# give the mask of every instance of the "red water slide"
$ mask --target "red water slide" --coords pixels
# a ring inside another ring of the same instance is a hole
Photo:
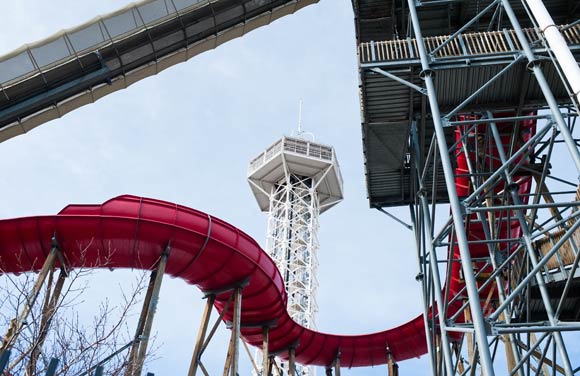
[[[286,358],[289,346],[297,343],[296,360],[302,364],[325,366],[331,365],[340,349],[341,366],[346,367],[372,366],[387,363],[387,347],[398,362],[425,354],[427,350],[423,316],[419,316],[400,326],[372,334],[347,336],[321,333],[304,328],[291,319],[286,310],[287,298],[282,278],[273,261],[251,237],[226,222],[199,211],[167,202],[132,196],[119,196],[100,205],[70,205],[56,215],[0,220],[0,265],[6,273],[17,273],[40,269],[51,248],[51,238],[55,235],[67,262],[70,267],[152,269],[169,242],[172,250],[167,265],[167,273],[199,287],[202,291],[217,290],[248,278],[250,283],[243,290],[241,323],[247,324],[277,321],[277,326],[270,330],[270,352],[278,352],[282,358]],[[454,263],[451,271],[450,299],[463,288],[458,263]],[[255,346],[262,346],[261,329],[242,329],[243,339]],[[469,184],[466,178],[458,177],[457,184],[460,195],[469,193]],[[469,230],[470,239],[484,238],[482,229],[472,225]],[[514,237],[519,236],[519,227],[507,220],[506,229]],[[217,297],[215,304],[218,311],[222,310],[229,295],[224,294]],[[462,175],[461,168],[465,167],[465,155],[457,154],[458,176]],[[487,256],[487,250],[481,247],[472,249],[473,256]],[[529,179],[520,182],[520,193],[529,190]],[[232,310],[225,313],[224,320],[232,320]],[[459,258],[459,251],[453,247],[454,258]],[[450,313],[458,308],[456,303],[449,307]]]

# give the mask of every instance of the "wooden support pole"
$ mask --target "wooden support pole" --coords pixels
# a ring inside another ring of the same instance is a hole
[[[506,355],[507,365],[508,371],[511,373],[515,369],[516,363],[515,356],[512,345],[511,336],[512,335],[506,334],[502,336],[504,344]],[[501,312],[503,313],[499,316],[499,320],[505,321],[505,313]],[[513,376],[520,376],[520,371],[513,373]]]
[[[148,294],[151,288],[150,297],[148,304],[144,304],[141,318],[145,317],[142,323],[142,330],[135,339],[135,344],[139,347],[135,351],[136,355],[133,362],[131,358],[129,361],[129,367],[131,367],[132,374],[125,373],[129,376],[140,376],[145,358],[149,341],[154,318],[156,311],[161,287],[170,250],[170,245],[168,244],[161,256],[157,268],[152,272],[151,279],[153,283],[149,285]]]
[[[265,368],[265,375],[273,375],[273,371],[275,364],[277,367],[277,365],[274,358],[272,357],[270,357],[268,362],[268,366],[269,367]]]
[[[234,338],[230,338],[229,347],[228,345],[228,350],[225,363],[224,365],[223,376],[228,376],[231,367],[232,359],[233,343],[232,339]]]
[[[140,336],[143,332],[148,310],[150,304],[155,281],[156,276],[156,272],[155,270],[150,273],[150,279],[144,300],[142,308],[138,322],[127,365],[125,372],[125,376],[133,376],[135,363],[136,358],[138,353],[140,342]]]
[[[335,376],[340,376],[340,354],[341,356],[340,350],[337,354],[335,361],[334,367],[335,369]]]
[[[296,372],[295,357],[295,349],[294,347],[290,347],[289,352],[289,360],[288,365],[289,369],[288,372],[289,376],[295,376]]]
[[[244,341],[242,341],[242,343],[251,362],[255,373],[256,375],[260,375],[260,371],[258,366],[253,356],[252,355],[250,350],[246,342]]]
[[[388,372],[388,376],[398,376],[398,366],[395,361],[390,350],[388,348],[387,351],[387,360]]]
[[[269,370],[269,327],[265,326],[262,330],[263,334],[263,346],[262,350],[263,356],[263,362],[262,369],[265,370]],[[270,376],[270,374],[268,373],[263,372],[263,376]]]
[[[459,374],[463,374],[464,372],[464,367],[461,355],[461,348],[459,343],[455,342],[453,344],[453,350],[455,353],[457,360],[457,371]]]
[[[41,289],[49,273],[54,267],[56,258],[59,251],[57,246],[54,244],[42,267],[30,293],[27,298],[24,307],[16,319],[12,320],[6,334],[0,347],[0,353],[6,350],[10,350],[23,328],[26,322],[28,316],[37,299]]]
[[[196,375],[202,353],[202,347],[204,343],[211,316],[211,313],[216,296],[212,294],[208,296],[202,319],[195,346],[194,351],[190,365],[188,376],[194,376]]]
[[[234,307],[232,327],[232,365],[230,371],[231,371],[230,376],[238,376],[239,350],[239,345],[241,326],[241,315],[242,293],[242,287],[237,287],[234,291]]]
[[[273,375],[273,369],[277,370],[276,371],[276,375],[279,376],[283,376],[281,369],[280,369],[278,364],[275,360],[275,358],[274,356],[270,356],[269,365],[270,369],[269,370],[269,375]]]
[[[50,327],[53,318],[56,311],[58,302],[64,286],[64,283],[68,274],[65,269],[61,269],[60,273],[53,291],[51,292],[52,281],[54,272],[52,268],[49,277],[47,292],[44,301],[41,319],[39,335],[32,349],[27,369],[27,375],[34,375],[36,372],[36,365],[42,348]]]

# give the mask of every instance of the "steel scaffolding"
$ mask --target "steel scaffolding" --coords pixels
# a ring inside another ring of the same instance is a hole
[[[363,122],[367,161],[376,161],[381,152],[375,145],[380,141],[400,154],[366,165],[370,204],[378,208],[408,204],[416,241],[419,270],[417,280],[421,282],[431,372],[435,375],[532,375],[573,374],[580,370],[580,362],[570,357],[570,339],[578,338],[580,307],[577,291],[580,284],[578,243],[580,239],[578,216],[580,155],[574,132],[578,114],[576,82],[566,80],[570,77],[545,38],[547,28],[559,30],[559,49],[567,45],[567,56],[578,60],[579,38],[578,5],[573,2],[543,1],[546,7],[562,25],[537,26],[530,5],[538,2],[507,0],[454,2],[450,1],[386,1],[383,9],[370,1],[353,1],[357,17]],[[371,29],[370,24],[372,6],[393,18]],[[448,13],[448,23],[440,26],[432,19],[442,9]],[[391,139],[407,140],[406,147],[397,149]],[[392,176],[396,184],[383,182],[383,176]]]

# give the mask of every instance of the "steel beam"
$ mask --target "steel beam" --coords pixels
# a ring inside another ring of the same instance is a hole
[[[433,72],[430,67],[428,54],[425,47],[415,4],[413,0],[407,0],[421,61],[422,71],[428,93],[428,98],[431,110],[442,165],[453,218],[455,234],[458,240],[461,257],[461,262],[470,304],[472,311],[475,330],[475,335],[480,351],[480,363],[485,376],[494,376],[493,363],[486,334],[486,327],[475,280],[473,274],[471,258],[466,233],[464,226],[461,206],[456,190],[454,172],[447,149],[445,134],[443,127],[433,79]]]

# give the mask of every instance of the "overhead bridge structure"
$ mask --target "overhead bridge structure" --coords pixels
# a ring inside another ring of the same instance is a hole
[[[113,92],[126,88],[134,83],[209,50],[311,4],[319,0],[148,0],[132,4],[116,12],[96,18],[88,23],[57,34],[42,41],[28,45],[0,58],[0,140],[5,140],[28,131],[41,124],[60,117],[77,108],[95,101]]]
[[[206,373],[202,360],[212,306],[219,312],[218,323],[226,320],[232,331],[224,374],[238,375],[239,338],[263,350],[265,365],[274,354],[288,361],[291,374],[295,363],[323,366],[339,374],[342,367],[361,367],[387,364],[390,376],[398,375],[398,362],[426,354],[432,375],[573,375],[580,371],[579,360],[571,356],[571,344],[580,330],[580,209],[580,156],[576,125],[579,112],[573,66],[563,66],[562,53],[577,62],[580,56],[580,5],[574,0],[353,0],[360,79],[362,131],[369,205],[389,214],[390,207],[403,206],[409,208],[408,225],[414,235],[419,270],[410,271],[421,284],[423,312],[403,325],[377,333],[349,336],[320,333],[301,326],[290,318],[282,278],[274,263],[253,240],[233,226],[201,212],[170,203],[125,195],[99,205],[71,205],[55,216],[0,220],[0,258],[3,270],[16,273],[38,269],[40,283],[54,267],[139,268],[179,277],[205,291],[208,300],[189,374]],[[147,0],[131,6],[0,58],[0,139],[5,140],[131,84],[316,1],[286,0]],[[556,52],[548,40],[548,28],[558,31],[560,46]],[[135,354],[145,354],[146,343],[138,345]],[[0,350],[6,350],[13,341],[7,336]],[[24,325],[23,316],[14,322],[16,330]],[[90,251],[84,254],[77,252],[80,243]],[[98,257],[113,249],[109,258]]]

